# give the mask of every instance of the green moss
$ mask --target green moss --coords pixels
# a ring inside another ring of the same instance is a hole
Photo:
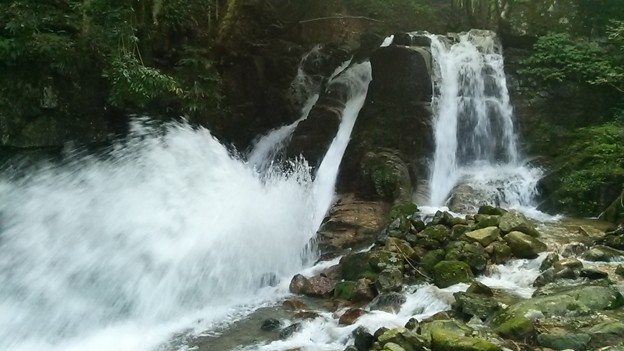
[[[411,202],[405,202],[407,203],[403,203],[393,206],[391,210],[390,211],[390,216],[391,220],[393,220],[400,217],[407,217],[413,214],[418,211],[418,209],[417,205]]]
[[[338,299],[347,300],[351,300],[353,296],[356,284],[356,282],[354,281],[342,281],[344,282],[339,282],[335,285],[334,292],[334,297]]]

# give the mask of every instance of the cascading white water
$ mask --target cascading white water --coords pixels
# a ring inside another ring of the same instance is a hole
[[[313,78],[304,71],[303,67],[308,60],[319,60],[321,46],[317,45],[302,57],[299,65],[297,74],[294,79],[291,85],[294,91],[294,95],[305,100],[300,113],[300,117],[292,123],[275,129],[260,137],[254,144],[252,149],[247,158],[249,163],[255,167],[259,172],[263,173],[271,167],[274,160],[280,155],[292,134],[300,122],[306,119],[311,110],[318,100],[322,82],[320,79]],[[331,81],[348,67],[351,62],[351,58],[336,68],[327,80],[329,82]]]
[[[539,177],[539,171],[527,169],[521,162],[517,149],[513,125],[513,110],[510,103],[504,70],[501,46],[493,32],[473,30],[457,37],[455,43],[446,37],[430,35],[434,69],[435,92],[432,103],[435,117],[434,126],[436,145],[429,184],[430,190],[429,205],[440,206],[445,204],[454,187],[460,182],[480,187],[487,195],[483,202],[492,202],[492,197],[504,190],[505,194],[497,197],[500,205],[513,206],[529,206],[535,191],[535,185]],[[511,189],[506,184],[522,184]]]
[[[338,77],[351,83],[352,91],[338,133],[324,159],[314,182],[305,163],[298,164],[288,174],[272,172],[262,177],[243,161],[231,155],[207,130],[191,128],[183,124],[170,126],[162,133],[138,123],[128,140],[119,143],[104,157],[82,157],[66,165],[40,170],[26,178],[14,179],[5,174],[0,183],[0,350],[24,351],[39,350],[153,350],[177,332],[190,327],[199,320],[208,325],[235,311],[237,307],[263,299],[255,294],[266,281],[290,277],[313,258],[310,241],[330,204],[338,166],[370,80],[370,65],[360,64]]]

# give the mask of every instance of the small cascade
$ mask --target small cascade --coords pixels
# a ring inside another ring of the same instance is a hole
[[[505,77],[501,45],[493,31],[472,30],[453,38],[434,35],[429,35],[434,63],[434,94],[432,102],[435,117],[434,124],[436,147],[433,159],[429,184],[429,206],[445,206],[457,185],[464,185],[479,193],[480,201],[505,206],[530,206],[540,172],[526,168],[518,154],[513,121],[513,110],[511,106]]]
[[[299,123],[307,118],[311,110],[318,100],[323,80],[318,77],[313,77],[304,70],[304,66],[310,62],[307,61],[316,61],[320,60],[320,54],[321,46],[317,45],[304,55],[300,61],[297,73],[291,84],[293,95],[304,103],[300,111],[299,118],[289,125],[282,126],[270,131],[256,140],[247,158],[249,164],[255,167],[260,173],[264,173],[270,169],[274,162],[278,161],[289,139]],[[327,78],[327,82],[332,81],[335,77],[346,69],[351,62],[349,59],[336,68],[329,78]]]

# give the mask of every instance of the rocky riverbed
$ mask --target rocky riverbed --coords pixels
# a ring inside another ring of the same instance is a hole
[[[371,245],[366,250],[347,253],[321,269],[294,276],[288,286],[292,294],[275,306],[257,311],[239,325],[249,336],[237,344],[240,348],[254,350],[347,350],[351,351],[486,350],[619,350],[624,347],[624,277],[624,239],[624,228],[595,221],[574,221],[562,219],[549,222],[537,222],[516,211],[482,205],[477,213],[460,217],[443,211],[427,216],[410,204],[392,207],[389,216],[373,203],[347,196],[336,205],[326,225],[319,230],[330,244],[321,241],[321,247],[332,247],[326,256],[347,252],[350,246]],[[340,233],[345,233],[344,240],[340,241]],[[357,222],[366,223],[359,229]]]

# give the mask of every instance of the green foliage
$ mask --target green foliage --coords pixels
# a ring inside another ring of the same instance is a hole
[[[534,46],[534,53],[523,64],[527,67],[521,72],[539,81],[546,83],[560,83],[564,81],[569,81],[592,84],[603,84],[615,80],[622,80],[621,71],[609,60],[604,49],[584,40],[574,39],[565,33],[551,33],[540,38]]]
[[[181,91],[176,81],[173,77],[162,73],[158,70],[144,65],[138,61],[134,55],[127,53],[115,58],[110,67],[105,70],[104,75],[109,81],[111,85],[111,89],[109,95],[109,100],[112,105],[118,107],[128,106],[145,107],[150,101],[168,94],[179,94]]]
[[[589,215],[595,215],[601,211],[596,195],[600,192],[601,186],[608,183],[620,183],[624,182],[624,131],[624,121],[615,121],[596,126],[578,129],[574,133],[576,140],[568,149],[563,157],[567,162],[560,186],[556,193],[560,205],[571,213]]]
[[[344,0],[343,2],[351,13],[385,21],[382,26],[389,30],[405,30],[405,28],[413,28],[413,26],[421,26],[422,18],[435,17],[433,8],[429,1],[398,0],[390,1],[368,0]]]

